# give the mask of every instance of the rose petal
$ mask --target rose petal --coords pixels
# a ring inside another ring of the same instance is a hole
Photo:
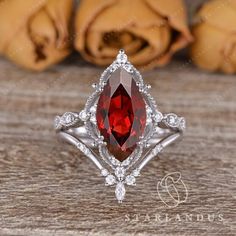
[[[82,51],[83,56],[88,60],[99,65],[106,65],[110,63],[116,56],[118,51],[121,47],[110,46],[104,43],[103,40],[103,34],[102,34],[95,32],[88,32],[87,37],[87,45],[90,45],[90,47],[88,46],[86,51],[90,53],[83,53]],[[139,38],[135,40],[131,41],[125,45],[121,46],[127,51],[125,52],[131,54],[137,51],[140,47],[142,43]]]
[[[57,62],[63,58],[69,54],[67,53],[69,53],[67,49],[58,51],[58,50],[52,47],[45,47],[41,49],[39,49],[40,51],[40,56],[37,54],[35,45],[29,36],[27,28],[23,28],[16,38],[12,39],[11,42],[7,48],[5,53],[10,60],[11,60],[17,64],[24,66],[26,68],[36,70],[36,71],[40,71],[44,69],[49,65],[53,64]],[[38,56],[43,59],[44,60],[37,60]]]
[[[111,46],[104,42],[102,44],[100,49],[101,53],[102,56],[107,57],[113,58],[117,55],[117,51],[121,48],[123,48],[127,54],[131,55],[137,52],[142,46],[144,42],[140,37],[137,37],[129,32],[125,32],[123,37],[123,33],[122,32],[120,38],[119,36],[120,44],[118,45],[111,45]],[[129,39],[127,39],[127,35],[129,35]]]
[[[208,4],[203,5],[203,6],[199,11],[197,15],[198,18],[202,21],[206,22],[210,25],[220,28],[225,31],[235,31],[236,29],[235,23],[236,21],[236,1],[230,1],[226,0],[226,1],[219,0],[216,0],[212,1]]]
[[[43,44],[47,42],[44,41],[47,41],[51,45],[55,43],[56,37],[56,33],[57,33],[52,20],[49,18],[45,10],[40,10],[32,19],[32,20],[29,24],[29,28],[30,34],[35,42],[39,44]]]
[[[27,29],[25,27],[21,29],[22,30],[18,33],[17,38],[15,38],[11,39],[11,42],[5,50],[6,50],[5,53],[8,57],[11,60],[17,64],[23,65],[27,67],[28,68],[33,68],[34,66],[34,64],[35,58],[32,58],[32,55],[35,55],[35,48],[33,43],[30,37],[29,36]]]
[[[153,67],[168,62],[174,52],[188,43],[192,38],[187,26],[185,12],[183,8],[183,1],[180,0],[174,1],[167,0],[168,4],[161,0],[157,0],[158,4],[156,2],[147,0],[130,0],[128,5],[126,0],[120,0],[96,1],[97,5],[91,0],[82,0],[76,17],[76,29],[78,33],[75,42],[75,46],[85,59],[96,64],[103,65],[111,63],[120,48],[126,49],[132,63],[145,67]],[[171,37],[174,30],[179,31],[179,37]],[[170,12],[181,8],[182,10],[176,15]],[[168,6],[169,3],[173,7]],[[181,15],[180,19],[177,18]],[[108,36],[108,38],[103,38]]]
[[[130,61],[135,64],[137,65],[141,65],[145,66],[149,63],[154,59],[159,56],[166,51],[170,42],[170,31],[168,26],[164,26],[166,27],[153,27],[145,29],[138,29],[134,28],[129,30],[140,37],[144,36],[145,34],[145,39],[149,45],[136,53],[136,54],[130,56]]]
[[[226,36],[220,29],[210,26],[205,23],[201,23],[203,24],[198,25],[193,28],[193,34],[197,40],[194,42],[191,48],[191,55],[194,62],[202,68],[204,68],[213,71],[218,69],[223,60],[223,50],[224,44],[227,38],[227,34]]]
[[[22,1],[22,5],[17,1],[10,0],[5,2],[0,8],[0,31],[5,33],[3,37],[0,38],[0,50],[7,57],[16,63],[27,68],[35,70],[42,70],[64,58],[70,51],[68,37],[68,19],[72,9],[72,0],[54,0],[40,1],[36,2],[31,0]],[[56,22],[57,18],[61,18]],[[67,23],[63,21],[67,19]],[[61,29],[66,26],[66,29]]]
[[[179,36],[171,44],[168,52],[156,61],[157,65],[162,65],[167,63],[175,52],[189,44],[189,43],[193,41],[193,38],[188,28],[187,21],[186,11],[184,3],[182,0],[146,0],[148,4],[150,4],[151,7],[157,11],[157,13],[167,18],[170,25],[173,29],[179,32]]]
[[[7,0],[9,1],[4,1],[0,3],[0,36],[1,34],[0,41],[0,52],[4,52],[9,44],[13,38],[18,37],[18,34],[21,30],[27,23],[27,22],[32,15],[36,12],[45,4],[46,0],[44,0],[40,1],[35,4],[35,0],[29,0],[21,1],[20,5],[16,1],[12,0]]]
[[[86,36],[86,32],[89,27],[95,20],[99,14],[99,13],[103,12],[103,10],[107,8],[113,4],[115,4],[116,0],[105,0],[107,1],[101,0],[96,0],[96,4],[94,4],[94,0],[81,0],[80,2],[79,9],[76,15],[76,24],[75,22],[76,32],[75,47],[79,50],[81,50],[83,55],[87,58],[87,53],[83,50],[85,50],[86,40],[87,40]]]
[[[58,33],[57,42],[59,48],[63,48],[66,44],[70,44],[69,33],[68,28],[69,30],[69,25],[71,16],[71,12],[73,5],[73,0],[50,0],[46,5],[46,10],[54,23]]]
[[[176,1],[170,0],[146,0],[149,5],[154,9],[155,9],[157,13],[167,18],[170,25],[176,30],[183,34],[183,35],[186,39],[186,41],[190,42],[192,41],[192,37],[190,32],[189,31],[187,23],[187,18],[185,6],[183,1],[181,0],[174,0]]]
[[[117,31],[121,31],[125,29],[129,29],[131,25],[134,26],[143,26],[143,27],[155,25],[163,25],[163,19],[159,16],[147,6],[143,0],[131,0],[127,6],[127,0],[121,0],[116,2],[111,0],[105,2],[99,0],[97,4],[90,3],[91,0],[88,1],[82,1],[77,15],[76,26],[79,30],[78,37],[75,42],[76,46],[79,50],[84,50],[84,46],[86,45],[88,50],[91,50],[91,53],[95,56],[101,57],[98,47],[100,46],[99,41],[103,40],[102,39],[102,35],[107,32]],[[84,40],[87,33],[90,41],[86,44]],[[88,30],[85,28],[89,26],[89,24],[91,25]],[[101,50],[100,52],[102,55],[104,51]],[[93,41],[96,46],[91,44]],[[115,54],[117,54],[117,49]]]
[[[221,70],[227,73],[231,74],[236,72],[236,35],[234,34],[230,34],[224,45],[226,45],[225,46],[223,50],[223,62],[221,66]]]
[[[160,26],[165,24],[166,20],[161,17],[157,14],[142,0],[129,0],[129,4],[127,6],[127,0],[118,0],[117,3],[104,10],[102,13],[97,16],[96,21],[94,21],[90,28],[91,31],[98,31],[102,32],[105,30],[106,32],[111,31],[120,31],[124,29],[128,29],[130,27],[144,28],[154,26]]]

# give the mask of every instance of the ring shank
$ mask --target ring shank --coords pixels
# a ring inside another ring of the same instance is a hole
[[[88,123],[81,120],[79,113],[67,112],[61,116],[57,116],[55,120],[56,124],[55,128],[60,138],[64,141],[75,146],[86,156],[101,170],[103,169],[103,161],[109,158],[110,153],[104,154],[109,156],[104,156],[101,151],[105,144],[103,141],[99,142],[101,140],[98,135],[98,140],[96,139],[97,133],[95,136],[91,135],[91,130],[93,130],[94,126],[87,126],[92,122]],[[158,122],[148,123],[143,137],[137,143],[137,150],[142,150],[137,156],[138,160],[136,164],[137,169],[141,170],[146,164],[161,152],[162,149],[168,146],[173,143],[182,136],[183,132],[185,128],[185,120],[183,117],[179,117],[172,113],[161,115],[162,119]],[[132,158],[132,154],[137,155],[133,151],[133,153],[129,156]],[[67,123],[67,120],[72,120],[72,122]],[[110,160],[108,164],[114,168],[110,162]],[[71,115],[73,119],[71,119]]]
[[[79,126],[81,127],[71,128],[58,132],[60,133],[65,133],[73,137],[79,141],[83,143],[89,147],[94,147],[94,141],[88,134],[85,126]],[[165,138],[173,135],[174,134],[179,133],[180,135],[180,132],[173,132],[173,130],[169,129],[160,128],[158,127],[157,131],[153,136],[150,140],[149,138],[148,144],[150,147],[154,147],[155,146],[162,141],[164,141]],[[66,139],[65,141],[67,141]]]
[[[80,126],[80,127],[65,129],[67,130],[62,130],[58,132],[59,137],[64,141],[77,147],[79,146],[77,145],[82,143],[84,145],[90,150],[88,154],[86,154],[95,165],[101,170],[103,168],[99,160],[100,159],[95,156],[97,155],[93,152],[94,144],[94,140],[89,136],[85,127],[86,126]],[[181,136],[182,132],[177,130],[178,131],[168,128],[162,128],[158,127],[157,131],[153,136],[150,140],[149,138],[148,145],[150,150],[143,159],[139,165],[138,168],[140,170],[151,160],[158,154],[155,150],[155,149],[160,148],[161,150],[166,147],[173,143]]]
[[[78,139],[73,136],[72,135],[62,131],[58,133],[59,137],[60,138],[64,141],[68,143],[73,145],[78,148],[81,143]],[[102,170],[103,168],[103,167],[96,157],[96,155],[92,152],[94,151],[89,150],[86,155],[98,168],[98,169]]]

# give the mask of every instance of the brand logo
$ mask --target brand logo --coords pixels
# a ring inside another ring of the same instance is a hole
[[[171,172],[173,173],[169,173],[162,178],[157,184],[157,192],[160,199],[167,207],[172,208],[176,207],[180,204],[186,202],[188,197],[188,190],[185,184],[182,179],[181,174],[180,172]]]

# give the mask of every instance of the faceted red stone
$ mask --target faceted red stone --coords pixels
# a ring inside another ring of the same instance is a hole
[[[104,138],[104,141],[107,142],[107,147],[110,153],[114,155],[118,160],[123,161],[133,152],[137,145],[135,144],[139,141],[139,137],[143,134],[146,122],[146,109],[144,100],[132,76],[124,68],[118,68],[112,75],[105,86],[103,91],[100,96],[98,103],[96,116],[97,120],[97,124],[100,131]]]

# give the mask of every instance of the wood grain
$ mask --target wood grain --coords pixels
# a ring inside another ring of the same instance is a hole
[[[56,114],[81,109],[87,97],[92,91],[91,84],[97,80],[102,70],[82,62],[78,58],[74,58],[72,62],[68,61],[40,74],[27,72],[16,67],[2,59],[0,61],[0,218],[0,235],[114,235],[236,235],[236,229],[236,178],[236,158],[236,76],[226,76],[218,74],[207,74],[196,69],[185,61],[176,61],[166,68],[144,73],[145,81],[152,85],[152,93],[157,101],[161,112],[173,112],[186,116],[188,128],[184,138],[181,142],[166,149],[160,156],[160,160],[153,160],[144,170],[142,175],[139,179],[136,187],[128,188],[126,199],[122,205],[117,204],[114,195],[114,189],[105,187],[103,180],[92,163],[71,146],[63,145],[57,141],[52,126],[53,119]],[[181,172],[182,178],[189,191],[188,201],[172,209],[168,209],[158,197],[156,186],[157,182],[166,174],[177,171]],[[154,217],[159,214],[163,219],[167,214],[172,220],[168,222],[157,222]],[[193,214],[193,220],[189,222],[184,219],[184,214]],[[213,222],[207,220],[208,214],[215,214],[216,218]],[[201,214],[205,217],[203,221],[196,221],[197,214]],[[223,221],[218,220],[220,213],[223,217]],[[178,221],[178,214],[182,219]]]

